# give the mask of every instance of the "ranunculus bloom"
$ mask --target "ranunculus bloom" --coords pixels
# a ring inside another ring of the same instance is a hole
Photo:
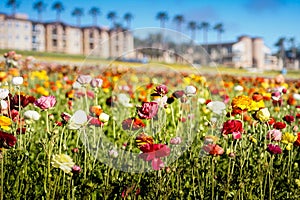
[[[268,121],[270,117],[270,113],[268,109],[269,108],[263,108],[259,110],[256,112],[256,117],[260,122],[264,122]]]
[[[73,174],[77,174],[80,173],[81,169],[80,166],[76,165],[75,164],[72,168],[72,172]]]
[[[211,155],[222,155],[224,153],[224,149],[218,145],[216,144],[208,144],[204,146],[203,145],[203,150]]]
[[[155,90],[156,93],[154,95],[164,96],[165,95],[168,93],[168,89],[166,85],[160,85],[156,87]]]
[[[122,93],[120,94],[118,94],[117,99],[120,104],[125,107],[131,107],[133,106],[130,102],[129,104],[130,100],[130,99],[126,94]]]
[[[219,115],[223,113],[223,112],[226,108],[226,107],[225,103],[224,103],[220,101],[212,101],[208,103],[207,106],[211,111],[212,109],[212,112]]]
[[[234,90],[237,91],[243,91],[244,88],[240,85],[238,85],[234,87]]]
[[[53,96],[43,96],[41,97],[34,102],[34,105],[42,109],[42,110],[46,110],[54,107],[56,103],[56,98]]]
[[[136,143],[138,147],[140,147],[146,144],[153,144],[154,140],[152,136],[149,136],[143,133],[139,134],[136,138]]]
[[[86,114],[83,110],[79,110],[74,113],[74,114],[69,120],[68,128],[74,130],[74,129],[78,129],[85,125],[86,124],[88,119],[87,120],[87,116]]]
[[[17,142],[17,138],[13,135],[8,133],[6,133],[2,131],[0,131],[0,148],[4,147],[5,148],[9,148],[15,146],[16,142]]]
[[[177,91],[176,91],[171,95],[175,98],[177,98],[177,99],[182,97],[185,93],[183,90],[179,90]]]
[[[64,111],[61,115],[61,117],[64,123],[67,123],[70,119],[72,116],[69,114],[65,112]]]
[[[159,170],[164,167],[164,164],[162,160],[159,158],[164,157],[171,155],[170,154],[170,149],[167,145],[163,144],[148,144],[148,143],[141,146],[140,145],[140,149],[143,153],[139,155],[139,158],[143,159],[145,161],[151,161],[152,167],[155,170]]]
[[[273,141],[280,141],[282,137],[282,132],[280,130],[274,129],[273,130],[269,130],[267,133],[266,138]]]
[[[21,104],[21,107],[24,108],[31,103],[34,103],[36,101],[35,97],[31,96],[27,96],[15,94],[13,97],[10,93],[9,97],[10,99],[10,106],[11,110],[16,109],[18,110],[19,108],[19,104]]]
[[[267,123],[270,125],[272,125],[276,123],[275,119],[272,117],[271,116]]]
[[[109,115],[105,113],[101,113],[99,116],[99,120],[104,123],[107,123],[109,120]]]
[[[182,141],[181,137],[177,137],[179,136],[172,138],[170,140],[170,144],[172,144],[176,145],[181,143]]]
[[[35,120],[36,121],[40,119],[40,115],[37,111],[31,110],[26,111],[24,113],[24,117],[28,119]]]
[[[263,96],[262,95],[258,93],[254,93],[252,96],[252,99],[257,102],[261,101],[262,99],[263,101]]]
[[[8,96],[9,92],[9,90],[7,89],[0,88],[0,99],[4,99]]]
[[[10,128],[8,127],[12,125],[12,123],[11,119],[5,116],[0,116],[0,127],[5,130],[9,130]]]
[[[223,135],[227,135],[232,133],[234,132],[238,132],[242,133],[244,132],[243,127],[243,125],[241,121],[239,120],[230,120],[226,121],[223,125],[222,132]]]
[[[193,86],[186,86],[185,91],[186,96],[192,96],[196,94],[197,89]]]
[[[233,131],[232,136],[234,140],[241,139],[242,135],[240,132],[234,132]]]
[[[88,119],[89,125],[92,125],[97,127],[101,127],[105,124],[98,119],[100,118],[88,116],[87,115]]]
[[[99,78],[95,78],[91,80],[90,85],[94,88],[100,88],[102,86],[103,82],[103,80]]]
[[[142,107],[138,108],[138,116],[142,119],[149,119],[153,118],[157,114],[159,106],[157,102],[144,102],[142,105]]]
[[[281,154],[282,152],[282,148],[281,150],[280,146],[272,144],[268,144],[267,147],[267,151],[271,153],[272,154]]]
[[[113,149],[109,151],[109,156],[113,158],[117,158],[118,157],[118,153],[117,150]]]
[[[57,155],[53,155],[52,161],[51,163],[55,168],[59,168],[65,172],[66,173],[71,173],[72,169],[72,168],[75,164],[70,156],[69,156],[65,154],[59,154]]]
[[[81,84],[83,85],[88,84],[90,84],[91,80],[92,82],[92,77],[89,75],[79,75],[79,76],[76,81]]]
[[[300,132],[297,133],[297,138],[295,142],[294,143],[295,146],[300,146]]]
[[[23,83],[23,77],[13,77],[12,80],[12,84],[18,86],[18,85],[22,85]]]
[[[291,123],[295,121],[295,120],[294,116],[290,115],[287,115],[283,117],[283,120],[288,123]]]
[[[273,128],[278,129],[280,130],[285,128],[286,126],[287,125],[283,122],[276,122],[273,126]]]
[[[134,118],[129,118],[124,120],[122,123],[122,128],[125,130],[137,130],[142,128],[146,126],[141,119],[137,118],[136,118],[132,117]]]
[[[282,95],[280,91],[275,91],[277,92],[274,92],[270,95],[272,95],[271,98],[275,101],[279,101],[279,99],[280,99]]]

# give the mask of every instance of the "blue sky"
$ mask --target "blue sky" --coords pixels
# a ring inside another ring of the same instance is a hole
[[[300,45],[300,26],[298,21],[300,20],[300,0],[108,0],[91,0],[87,1],[79,0],[62,0],[65,10],[61,16],[64,22],[71,24],[76,24],[76,19],[70,14],[75,7],[80,7],[84,9],[85,14],[82,18],[82,25],[89,25],[93,22],[91,16],[87,14],[88,10],[93,6],[99,7],[102,13],[98,18],[98,23],[103,26],[108,26],[112,23],[105,17],[109,11],[115,11],[119,17],[117,21],[122,22],[122,18],[125,13],[129,12],[133,14],[132,28],[155,27],[159,27],[160,23],[155,17],[159,11],[164,11],[168,13],[169,19],[166,24],[166,28],[175,29],[176,26],[172,19],[177,14],[181,14],[185,16],[187,22],[192,20],[199,22],[206,21],[213,25],[220,22],[223,23],[225,31],[222,37],[224,41],[236,41],[237,37],[243,35],[247,35],[255,37],[259,36],[263,38],[267,46],[271,48],[273,52],[277,49],[274,45],[280,36],[285,38],[295,37],[297,45]],[[37,19],[37,14],[32,8],[33,3],[38,0],[20,0],[20,5],[17,12],[23,13],[27,13],[31,19]],[[45,0],[47,8],[43,15],[44,21],[54,21],[56,14],[51,8],[52,4],[57,0]],[[6,0],[0,0],[0,12],[10,13],[11,9],[6,6]],[[209,43],[217,42],[215,31],[211,30],[208,36]],[[198,42],[202,42],[202,32],[198,30],[196,38]],[[190,35],[189,31],[185,30],[184,33]],[[182,28],[186,28],[185,24]]]

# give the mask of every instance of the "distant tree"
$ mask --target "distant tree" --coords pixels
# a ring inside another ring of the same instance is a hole
[[[80,26],[81,24],[81,18],[84,14],[84,12],[82,8],[74,8],[74,9],[71,14],[73,16],[77,18],[77,26]]]
[[[52,9],[56,11],[56,21],[60,21],[60,16],[61,12],[63,12],[65,8],[64,7],[62,3],[63,2],[58,1],[56,2],[52,5]]]
[[[190,30],[191,30],[191,36],[192,42],[194,42],[196,37],[196,35],[197,23],[195,21],[192,21],[188,22],[187,28]]]
[[[107,19],[111,21],[112,25],[110,26],[114,27],[116,24],[117,15],[116,12],[112,11],[110,11],[107,15]]]
[[[88,14],[92,16],[93,20],[93,25],[96,26],[97,26],[97,19],[100,14],[101,14],[100,9],[96,7],[92,7],[89,11]]]
[[[15,15],[16,13],[16,9],[20,6],[20,2],[16,0],[7,0],[6,5],[7,7],[11,7],[12,11],[12,15]]]
[[[295,43],[295,37],[290,37],[292,38],[289,38],[290,47],[291,55],[292,59],[295,59],[297,55],[297,49]]]
[[[160,26],[161,28],[165,28],[165,23],[169,18],[167,12],[161,11],[162,12],[158,12],[156,16],[156,19],[160,21]]]
[[[33,9],[37,11],[38,17],[38,21],[42,21],[42,16],[43,10],[44,12],[46,8],[46,4],[42,1],[41,0],[36,2],[33,4]]]
[[[133,18],[133,15],[132,14],[128,12],[129,13],[125,13],[123,17],[124,21],[125,20],[127,24],[127,29],[130,29],[131,27],[131,22]]]
[[[181,29],[182,24],[185,22],[185,19],[183,15],[176,15],[173,19],[174,23],[175,22],[177,26],[177,31],[179,32],[183,31]]]
[[[275,42],[275,46],[279,48],[278,54],[279,58],[281,58],[283,62],[283,66],[285,67],[285,46],[286,38],[284,37],[280,37],[276,43]]]
[[[210,27],[210,24],[208,22],[202,21],[204,22],[201,22],[198,28],[203,31],[203,41],[205,50],[207,50],[208,42],[208,31]]]
[[[219,55],[219,63],[222,63],[222,51],[221,53],[222,45],[222,34],[225,32],[224,27],[222,23],[220,23],[216,24],[213,28],[217,33],[218,47],[220,57]]]

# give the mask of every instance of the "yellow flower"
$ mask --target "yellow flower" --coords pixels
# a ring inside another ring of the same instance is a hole
[[[285,144],[292,144],[297,140],[297,136],[294,135],[294,134],[287,132],[282,136],[282,138],[281,142]]]
[[[37,93],[43,95],[44,96],[48,96],[49,95],[49,91],[48,91],[43,87],[39,86],[41,87],[37,87],[36,90]]]
[[[251,103],[249,107],[249,111],[256,111],[260,109],[260,108],[264,108],[265,106],[264,101],[262,100],[257,102],[252,100],[251,99]]]
[[[299,179],[295,179],[296,186],[297,185],[300,189],[300,180]]]
[[[252,136],[249,137],[249,138],[252,143],[253,141],[253,143],[257,144],[257,139]]]
[[[262,108],[264,109],[260,109],[258,112],[257,110],[256,117],[260,122],[264,122],[268,121],[270,117],[270,113],[268,109],[269,108]]]
[[[70,173],[72,170],[72,168],[75,164],[70,156],[69,156],[65,154],[58,154],[53,156],[51,164],[53,165],[53,167],[62,169],[65,173]]]
[[[239,95],[241,96],[234,97],[231,104],[233,108],[239,108],[243,110],[248,109],[249,109],[251,105],[253,100],[249,97],[244,95]]]
[[[0,127],[5,130],[6,130],[6,131],[10,129],[10,127],[9,127],[12,123],[11,119],[5,116],[0,116]]]

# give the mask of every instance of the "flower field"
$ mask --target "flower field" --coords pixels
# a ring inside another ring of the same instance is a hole
[[[99,68],[91,66],[80,67],[36,62],[33,57],[24,58],[15,52],[4,53],[5,61],[1,63],[0,79],[1,83],[0,92],[1,107],[0,124],[1,199],[300,199],[300,129],[300,80],[287,80],[281,75],[270,78],[256,77],[238,77],[226,75],[206,76],[200,73],[189,73],[172,69],[146,71],[128,66],[114,65]]]

